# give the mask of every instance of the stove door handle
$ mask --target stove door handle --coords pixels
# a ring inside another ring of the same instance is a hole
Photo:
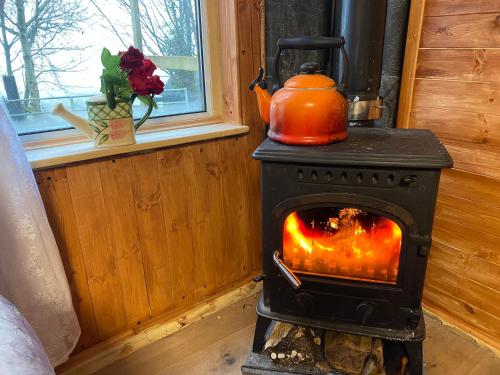
[[[276,250],[273,255],[273,260],[275,264],[283,275],[291,285],[294,289],[298,289],[301,287],[302,283],[298,277],[292,272],[288,266],[284,264],[280,257],[281,253],[277,250]]]

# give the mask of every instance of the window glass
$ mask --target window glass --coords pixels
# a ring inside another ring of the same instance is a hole
[[[61,102],[71,111],[86,118],[86,99],[99,93],[102,67],[100,57],[102,48],[106,47],[114,54],[126,50],[131,44],[142,50],[159,68],[155,71],[165,83],[165,91],[154,98],[159,107],[153,111],[152,117],[166,116],[206,111],[205,101],[200,26],[199,0],[6,0],[0,3],[0,68],[2,75],[0,86],[0,95],[8,109],[18,134],[29,134],[71,128],[63,119],[50,115],[56,103]],[[138,99],[134,101],[134,116],[140,118],[147,108]]]

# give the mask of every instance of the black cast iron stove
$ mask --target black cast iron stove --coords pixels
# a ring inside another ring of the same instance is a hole
[[[420,374],[422,363],[422,341],[426,335],[421,304],[427,261],[431,244],[431,234],[441,169],[452,167],[452,159],[433,133],[427,130],[350,128],[348,140],[330,145],[309,147],[284,145],[265,140],[254,153],[254,158],[261,161],[262,212],[263,222],[263,292],[257,308],[258,319],[253,348],[254,352],[261,351],[266,328],[273,319],[308,326],[401,341],[406,343],[412,374]]]

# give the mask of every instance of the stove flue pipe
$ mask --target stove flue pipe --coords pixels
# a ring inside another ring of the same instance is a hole
[[[332,25],[333,25],[332,35],[342,35],[345,39],[345,47],[349,60],[351,73],[349,77],[347,94],[350,102],[349,115],[349,121],[355,121],[374,120],[380,118],[382,113],[382,101],[379,97],[379,92],[381,79],[385,29],[387,5],[387,0],[335,0]],[[344,66],[342,58],[338,53],[334,53],[332,62],[333,75],[338,82],[338,77],[342,77]]]

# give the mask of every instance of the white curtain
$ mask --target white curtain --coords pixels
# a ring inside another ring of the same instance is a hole
[[[34,329],[44,347],[53,367],[65,361],[75,346],[80,334],[80,329],[73,306],[69,289],[59,252],[50,227],[32,171],[21,144],[6,113],[5,107],[0,104],[0,294],[14,304]]]

